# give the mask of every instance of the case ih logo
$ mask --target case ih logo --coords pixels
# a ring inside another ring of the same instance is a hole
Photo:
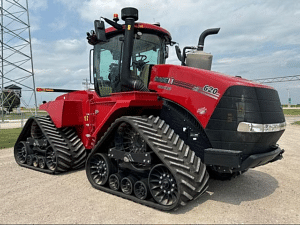
[[[195,86],[192,84],[170,78],[162,77],[155,77],[154,81],[158,82],[173,85],[185,88],[202,94],[217,100],[219,97],[218,88],[213,87],[209,85],[205,85],[204,87],[196,86]],[[159,85],[160,87],[158,88],[163,89],[167,89],[165,88],[161,88],[161,85]]]
[[[169,83],[169,82],[171,79],[170,78],[162,77],[155,77],[155,81],[157,82],[164,83]]]

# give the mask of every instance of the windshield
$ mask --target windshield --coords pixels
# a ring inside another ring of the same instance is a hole
[[[121,90],[120,77],[122,58],[122,54],[124,35],[122,34],[114,37],[110,38],[108,42],[97,44],[94,51],[94,73],[95,89],[97,93],[101,96],[107,96],[111,93],[120,92]],[[130,68],[132,76],[140,78],[144,82],[147,87],[148,85],[148,77],[145,77],[146,71],[150,67],[146,65],[152,65],[161,64],[165,63],[165,44],[163,40],[157,36],[152,34],[144,34],[140,35],[136,35],[134,42],[133,53],[131,61],[131,66]]]

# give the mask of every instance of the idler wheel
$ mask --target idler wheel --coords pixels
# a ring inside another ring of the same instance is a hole
[[[57,165],[57,157],[56,153],[51,146],[48,146],[46,150],[46,159],[45,159],[47,167],[52,171],[54,171],[56,169]]]
[[[134,186],[134,193],[136,197],[142,200],[145,200],[147,197],[149,192],[148,183],[147,185],[147,180],[139,180],[141,181],[137,181]]]
[[[22,141],[18,143],[14,149],[14,154],[15,158],[18,163],[23,164],[26,162],[28,154],[28,150],[29,146],[25,143],[27,142]]]
[[[42,170],[43,169],[46,167],[46,162],[45,157],[39,157],[39,166]]]
[[[130,176],[126,177],[124,177],[121,181],[121,189],[124,194],[130,195],[133,193],[134,185],[135,181],[136,183],[136,179],[134,177]]]
[[[39,165],[39,157],[37,155],[33,155],[32,158],[32,163],[34,167],[38,167]]]
[[[150,192],[155,200],[156,201],[161,205],[170,206],[177,203],[180,197],[179,192],[178,186],[176,180],[172,174],[166,166],[162,164],[161,164],[154,166],[151,170],[149,174],[149,179],[148,177]]]
[[[114,166],[113,165],[111,161],[108,157],[107,154],[100,153],[96,153],[88,160],[87,165],[87,175],[90,181],[95,185],[97,185],[102,186],[106,184],[110,175],[111,174],[115,172]]]
[[[116,191],[119,190],[122,178],[123,178],[120,174],[116,173],[117,174],[111,174],[109,178],[109,186],[111,189]]]

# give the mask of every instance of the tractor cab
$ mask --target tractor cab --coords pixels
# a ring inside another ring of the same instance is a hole
[[[93,73],[95,90],[99,96],[107,96],[113,93],[124,91],[147,91],[150,75],[151,66],[159,64],[164,64],[168,54],[168,45],[171,41],[171,36],[168,31],[156,25],[141,23],[135,23],[135,12],[122,12],[122,17],[125,21],[125,25],[121,25],[117,23],[116,15],[114,15],[115,22],[104,18],[112,27],[105,29],[105,33],[103,32],[104,28],[104,21],[95,21],[95,27],[96,33],[88,34],[89,43],[94,45],[93,64]]]

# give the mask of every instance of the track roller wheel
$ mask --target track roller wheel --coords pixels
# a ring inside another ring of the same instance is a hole
[[[27,155],[27,157],[26,161],[27,165],[31,166],[33,162],[33,160],[32,155]]]
[[[137,180],[135,177],[131,176],[126,176],[128,177],[124,177],[121,181],[121,189],[124,194],[130,195],[132,194],[134,189],[134,185]]]
[[[27,159],[27,157],[29,154],[29,146],[25,143],[27,142],[22,141],[18,143],[14,150],[14,152],[15,158],[18,163],[22,164],[26,163]]]
[[[142,200],[145,200],[147,197],[149,193],[148,183],[146,179],[138,181],[137,181],[134,186],[134,193],[136,197]]]
[[[46,162],[45,157],[39,157],[39,166],[42,170],[43,169],[46,167]]]
[[[162,164],[161,164],[154,166],[151,170],[149,174],[149,179],[148,177],[150,191],[153,197],[158,203],[162,205],[169,206],[177,203],[180,197],[179,192],[178,186],[176,180],[172,174],[168,169],[167,167]]]
[[[37,155],[33,155],[32,158],[32,163],[34,167],[38,167],[39,165],[39,157]]]
[[[109,178],[109,186],[111,189],[116,191],[119,190],[122,178],[123,178],[122,175],[121,175],[117,173],[115,174],[111,174]]]
[[[48,168],[52,171],[56,171],[55,170],[57,166],[57,157],[55,152],[51,146],[48,146],[46,150],[46,164]]]
[[[96,185],[102,186],[106,184],[110,175],[111,174],[115,172],[115,169],[111,161],[106,154],[101,153],[97,153],[91,157],[87,163],[87,174],[90,180]]]

